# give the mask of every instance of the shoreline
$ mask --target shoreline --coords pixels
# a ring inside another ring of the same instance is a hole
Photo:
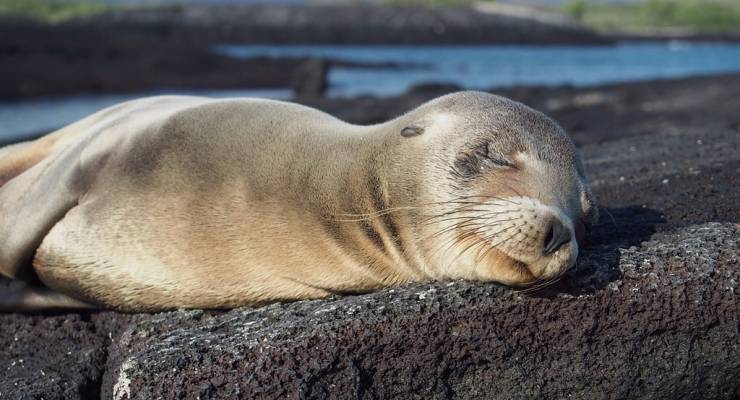
[[[0,100],[8,100],[53,95],[83,93],[118,93],[150,90],[164,87],[172,89],[267,88],[288,87],[307,58],[270,58],[238,59],[224,56],[212,51],[214,45],[225,43],[252,44],[430,44],[605,44],[611,42],[587,30],[571,26],[546,24],[538,21],[479,12],[471,8],[442,8],[389,6],[377,7],[253,5],[189,5],[114,11],[52,24],[22,18],[0,17],[0,76]],[[340,64],[335,60],[324,60],[329,63]]]
[[[310,57],[262,57],[240,59],[219,54],[212,49],[218,44],[317,45],[412,45],[416,46],[557,45],[614,45],[622,41],[643,41],[730,39],[740,41],[740,34],[652,35],[611,33],[601,34],[573,23],[556,23],[462,7],[353,6],[219,5],[188,5],[113,11],[51,24],[27,19],[0,16],[0,76],[0,100],[9,101],[55,95],[140,92],[165,88],[173,90],[289,88],[304,64],[314,59]],[[404,68],[391,65],[349,65],[340,61],[327,59],[328,66],[388,68]]]
[[[640,120],[651,113],[628,103],[631,98],[654,97],[672,89],[712,87],[726,86],[740,92],[740,72],[676,78],[666,78],[580,86],[565,85],[549,86],[516,86],[500,88],[478,88],[470,90],[482,90],[511,98],[544,112],[557,120],[581,145],[600,140],[605,137],[617,137],[625,132],[618,129],[619,124],[629,124],[631,119]],[[399,113],[413,108],[427,100],[452,92],[465,89],[455,85],[443,83],[427,83],[414,86],[397,96],[312,97],[304,98],[288,97],[284,99],[320,109],[348,122],[358,124],[374,124],[396,117]],[[702,114],[710,126],[721,120],[733,120],[733,104],[740,108],[740,100],[734,102],[728,97],[713,113],[707,107],[707,112]],[[47,129],[24,132],[0,138],[0,147],[19,141],[35,139],[63,126]],[[27,99],[23,101],[64,101],[68,95]],[[598,135],[582,136],[583,131],[589,130],[591,125],[598,126]],[[611,119],[606,119],[600,114],[605,110],[612,110]],[[591,117],[590,108],[599,112]],[[740,127],[740,116],[735,123]],[[676,113],[676,118],[681,119],[681,115]],[[613,93],[609,97],[603,93]]]

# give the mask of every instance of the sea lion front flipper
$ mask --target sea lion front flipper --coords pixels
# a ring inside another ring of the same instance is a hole
[[[12,285],[0,286],[0,312],[26,312],[52,310],[77,309],[97,309],[97,307],[44,287],[32,286],[15,280]]]
[[[0,189],[0,274],[10,278],[26,280],[33,275],[31,261],[37,248],[50,229],[78,202],[79,190],[74,183],[75,177],[79,175],[79,159],[80,147],[71,146],[55,152],[7,182]]]

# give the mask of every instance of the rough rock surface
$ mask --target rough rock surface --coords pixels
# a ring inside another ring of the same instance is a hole
[[[629,249],[605,249],[585,257],[578,272],[559,290],[548,297],[525,296],[499,286],[457,282],[418,285],[362,296],[271,306],[256,310],[238,310],[212,317],[198,311],[161,314],[127,330],[117,341],[104,381],[104,397],[140,399],[216,397],[221,398],[443,398],[484,399],[496,397],[490,388],[507,398],[730,398],[735,394],[731,382],[740,382],[740,348],[737,341],[740,228],[733,224],[710,223],[681,229]]]
[[[72,399],[93,398],[100,393],[100,374],[105,365],[108,340],[97,334],[94,327],[83,315],[70,314],[61,316],[0,315],[0,346],[0,399]]]
[[[456,282],[414,285],[367,295],[236,310],[225,313],[190,311],[155,314],[126,315],[110,312],[45,315],[0,314],[0,399],[161,398],[648,398],[730,399],[740,397],[740,307],[737,284],[740,279],[740,139],[738,77],[725,77],[577,89],[523,89],[506,93],[547,111],[572,130],[603,211],[576,268],[563,283],[537,294],[522,294],[496,285]],[[410,105],[443,88],[437,87],[387,101],[360,99],[343,107],[325,101],[319,105],[340,114],[364,101],[378,105],[365,111],[374,112],[388,104]]]

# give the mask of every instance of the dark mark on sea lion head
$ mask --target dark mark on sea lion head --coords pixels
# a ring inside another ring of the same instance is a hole
[[[411,125],[402,129],[400,133],[402,137],[411,137],[421,135],[424,131],[425,130],[421,127],[416,125]]]

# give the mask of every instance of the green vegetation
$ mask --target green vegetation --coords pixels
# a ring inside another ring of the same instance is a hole
[[[571,0],[563,6],[563,10],[588,26],[601,30],[631,30],[635,31],[659,28],[682,28],[703,31],[717,31],[740,30],[740,1],[732,0],[647,0],[643,2],[622,4],[595,4],[582,0]]]
[[[740,0],[646,0],[631,2],[618,2],[612,3],[596,2],[588,0],[569,0],[562,6],[561,10],[587,26],[600,31],[647,31],[664,28],[678,28],[699,31],[717,31],[740,30]],[[381,0],[387,4],[422,5],[440,6],[469,5],[478,1],[496,1],[494,0]]]
[[[582,21],[586,11],[587,5],[586,0],[569,0],[563,7],[565,12],[569,14],[578,21]]]
[[[660,28],[681,28],[702,31],[717,31],[740,30],[740,0],[648,0],[632,3],[597,3],[587,0],[570,0],[562,6],[562,11],[572,16],[577,20],[592,28],[603,31],[644,31]],[[94,0],[0,0],[0,15],[17,15],[52,22],[62,21],[71,18],[90,15],[109,10],[114,7]],[[381,0],[385,3],[394,4],[444,6],[469,5],[477,1],[494,1],[492,0]]]
[[[429,6],[461,6],[473,4],[477,0],[383,0],[383,3],[387,4],[400,5],[406,5]]]
[[[85,16],[109,10],[111,6],[92,1],[74,0],[0,0],[0,15],[10,15],[26,17],[51,22],[56,22],[75,17]]]

